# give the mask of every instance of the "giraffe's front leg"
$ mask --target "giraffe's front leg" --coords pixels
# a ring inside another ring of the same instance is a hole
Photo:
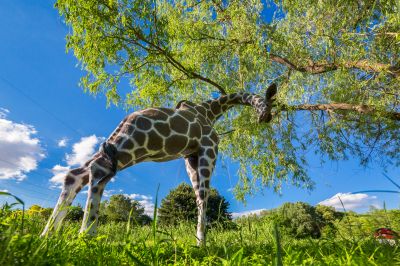
[[[93,162],[90,168],[90,181],[88,191],[88,195],[86,203],[82,225],[79,233],[87,233],[90,235],[96,234],[99,212],[99,208],[102,195],[106,184],[112,178],[114,174],[110,174],[110,170],[104,167],[99,164],[100,160]]]
[[[52,230],[57,230],[65,217],[67,213],[69,207],[79,191],[88,183],[89,178],[89,174],[86,168],[84,167],[74,169],[68,172],[64,181],[63,187],[57,203],[47,223],[45,228],[40,236],[45,236]]]
[[[190,177],[192,185],[194,189],[196,196],[196,201],[198,209],[197,238],[197,244],[200,246],[205,245],[206,241],[206,227],[207,219],[206,215],[208,195],[209,195],[210,179],[215,165],[216,157],[217,152],[216,147],[210,147],[206,148],[202,148],[198,156],[193,156],[186,159],[186,165],[187,171]]]

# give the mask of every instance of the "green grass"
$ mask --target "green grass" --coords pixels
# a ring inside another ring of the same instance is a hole
[[[41,217],[25,215],[24,222],[19,215],[15,218],[0,216],[0,265],[280,265],[280,261],[285,265],[400,265],[400,254],[398,246],[381,245],[370,237],[362,237],[352,236],[348,238],[344,237],[295,240],[283,234],[279,237],[272,224],[261,220],[239,224],[237,229],[225,230],[218,228],[211,228],[207,235],[207,245],[204,249],[196,246],[195,225],[185,224],[170,228],[166,227],[160,228],[156,226],[128,227],[126,223],[100,225],[98,235],[94,237],[78,237],[79,223],[64,223],[63,229],[47,238],[40,238],[39,235],[45,224],[45,220]]]

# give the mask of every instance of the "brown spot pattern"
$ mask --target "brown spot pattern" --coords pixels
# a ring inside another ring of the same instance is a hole
[[[96,179],[99,179],[105,176],[106,174],[105,172],[100,169],[95,169],[93,173],[93,177]]]
[[[147,150],[144,148],[140,148],[134,151],[135,157],[137,159],[143,157],[146,153],[147,155]]]
[[[211,136],[210,137],[213,142],[217,144],[218,142],[218,135],[216,134],[211,134]]]
[[[201,169],[200,172],[201,175],[205,177],[210,177],[210,171],[207,169]]]
[[[209,139],[211,138],[202,138],[201,143],[202,146],[212,146],[215,144]]]
[[[212,149],[208,149],[206,152],[206,154],[209,158],[214,159],[216,156],[213,150]]]
[[[204,158],[201,158],[200,161],[200,166],[208,166],[209,165],[208,161]]]
[[[189,132],[189,136],[193,138],[200,138],[201,133],[201,129],[198,123],[192,123],[194,124],[190,124]]]
[[[187,144],[187,138],[183,136],[179,135],[173,135],[166,139],[165,147],[165,151],[169,154],[176,154],[183,150]]]
[[[221,111],[220,104],[218,102],[214,101],[211,104],[211,110],[214,115],[216,115],[220,113]]]
[[[136,122],[136,127],[142,130],[145,130],[146,131],[150,129],[152,125],[151,121],[148,119],[142,116],[141,116],[137,118],[135,124]]]
[[[131,150],[134,146],[133,140],[132,142],[130,139],[127,139],[123,144],[121,148],[124,149]]]
[[[82,185],[86,185],[89,181],[89,175],[87,175],[83,177],[82,180]]]
[[[133,139],[136,141],[139,146],[143,146],[146,139],[146,134],[144,132],[138,131],[136,130],[133,135]]]
[[[82,174],[85,170],[84,168],[77,168],[70,171],[70,173],[74,175],[78,175]]]
[[[132,158],[131,154],[123,151],[119,151],[121,152],[118,152],[117,159],[119,161],[123,164],[125,165],[129,163],[130,162]]]
[[[67,176],[65,179],[64,184],[68,186],[73,184],[75,183],[75,179],[72,177],[71,176]]]
[[[161,135],[165,137],[169,136],[171,132],[169,124],[162,122],[156,122],[155,124],[154,122],[154,127]]]
[[[162,148],[163,144],[163,139],[154,131],[150,131],[148,134],[148,138],[149,138],[148,142],[147,147],[149,150],[159,150]]]
[[[219,100],[219,101],[221,104],[225,104],[227,102],[228,98],[226,95],[224,96],[222,96]]]
[[[175,131],[182,134],[186,134],[188,130],[188,125],[189,125],[188,121],[181,116],[180,115],[176,115],[169,119],[171,128]]]

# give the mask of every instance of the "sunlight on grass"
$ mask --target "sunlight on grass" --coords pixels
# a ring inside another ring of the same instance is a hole
[[[225,230],[218,228],[209,229],[207,248],[200,248],[196,247],[195,232],[195,226],[191,224],[180,224],[179,226],[158,228],[154,232],[154,226],[132,227],[127,232],[127,223],[112,223],[99,226],[99,234],[95,237],[78,237],[79,223],[66,223],[61,231],[46,238],[40,238],[39,235],[45,223],[44,218],[34,217],[26,217],[25,228],[21,228],[21,219],[17,216],[6,216],[3,208],[2,215],[0,250],[2,250],[0,258],[0,265],[52,265],[61,264],[84,265],[216,265],[387,265],[400,263],[400,256],[397,246],[381,245],[370,237],[355,237],[355,241],[341,238],[342,237],[298,240],[282,235],[277,235],[277,228],[265,221],[250,222],[251,226],[247,224],[238,224],[237,229]]]

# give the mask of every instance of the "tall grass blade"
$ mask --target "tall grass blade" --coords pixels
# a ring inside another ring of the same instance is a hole
[[[133,209],[132,207],[129,213],[128,220],[126,228],[126,233],[129,234],[130,228],[131,220]]]
[[[125,252],[128,256],[134,263],[133,265],[145,266],[147,265],[143,263],[140,259],[133,255],[130,251],[125,248]]]
[[[2,191],[0,191],[0,195],[10,196],[12,197],[19,203],[23,206],[25,205],[24,201],[18,197],[8,192]]]
[[[158,196],[160,184],[158,184],[157,189],[155,200],[153,215],[153,224],[152,222],[153,235],[154,243],[156,240],[157,224],[157,217],[158,201]]]
[[[18,203],[22,205],[22,210],[21,227],[21,231],[23,231],[24,225],[24,220],[25,208],[25,204],[23,200],[16,196],[8,192],[4,191],[0,191],[0,195],[10,196],[14,198]]]
[[[282,258],[282,253],[280,239],[278,224],[275,221],[274,223],[273,232],[275,243],[276,254],[275,261],[274,265],[277,266],[281,266],[283,265]]]

